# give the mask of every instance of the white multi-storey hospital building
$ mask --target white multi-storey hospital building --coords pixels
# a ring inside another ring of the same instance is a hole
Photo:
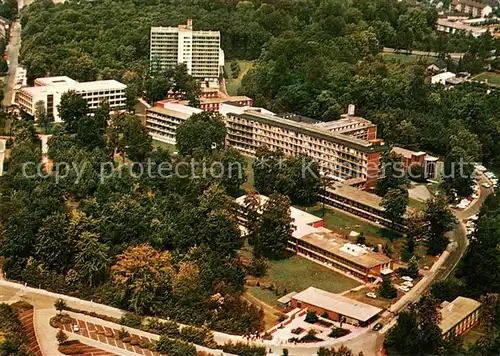
[[[152,27],[150,41],[150,60],[151,64],[157,63],[163,68],[172,67],[180,63],[185,63],[187,68],[187,72],[194,77],[203,80],[214,81],[218,80],[221,70],[224,64],[224,53],[220,47],[220,31],[193,31],[192,20],[188,19],[187,24],[176,27]]]

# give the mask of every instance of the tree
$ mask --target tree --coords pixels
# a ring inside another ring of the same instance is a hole
[[[177,128],[176,137],[176,145],[180,154],[184,156],[192,156],[196,150],[204,154],[210,153],[214,150],[221,150],[225,145],[226,128],[222,116],[218,112],[210,111],[203,111],[203,112],[192,115]]]
[[[258,236],[261,223],[261,196],[254,191],[250,191],[245,197],[243,205],[244,207],[245,226],[248,232],[248,240],[249,244],[253,246],[257,243]]]
[[[489,293],[500,293],[500,255],[497,248],[500,244],[500,222],[499,196],[488,196],[482,208],[482,212],[478,221],[474,235],[459,266],[456,276],[465,282],[467,294],[473,297],[477,297]]]
[[[64,309],[66,309],[67,306],[65,301],[62,299],[57,299],[55,303],[54,304],[55,309],[61,314]]]
[[[256,158],[252,165],[254,177],[254,186],[259,193],[267,196],[276,191],[278,187],[279,177],[281,177],[284,166],[284,155],[282,151],[271,151],[267,147],[263,146],[256,149]]]
[[[408,181],[407,182],[406,172],[403,165],[401,156],[392,152],[386,151],[381,154],[379,168],[381,172],[381,176],[375,188],[375,193],[380,196],[385,196],[390,189],[407,189]]]
[[[86,100],[79,94],[74,91],[68,91],[61,96],[61,100],[59,105],[57,106],[59,113],[60,118],[64,121],[66,126],[66,130],[71,133],[76,133],[81,122],[88,114],[88,108]]]
[[[318,317],[316,313],[317,312],[312,311],[308,311],[305,318],[305,322],[313,324],[317,322],[318,321]]]
[[[320,168],[318,162],[304,154],[299,154],[299,155],[286,159],[284,169],[278,179],[278,183],[277,184],[279,192],[290,197],[292,203],[300,205],[310,205],[315,203],[322,188],[320,172]]]
[[[220,172],[217,169],[217,175],[220,176],[221,185],[225,188],[227,193],[234,196],[239,190],[242,184],[246,183],[247,177],[246,172],[247,162],[246,160],[239,151],[233,148],[226,148],[214,155],[212,164],[219,163],[221,167]]]
[[[356,239],[356,244],[359,244],[364,245],[366,243],[366,239],[363,232],[362,232],[360,233],[359,233]]]
[[[92,114],[87,114],[80,119],[77,125],[76,135],[82,146],[86,146],[91,148],[98,147],[104,147],[105,141],[104,134],[105,134],[109,119],[109,106],[107,102],[103,102]]]
[[[109,252],[109,247],[106,245],[99,242],[99,237],[97,234],[89,232],[83,232],[77,244],[78,251],[75,257],[75,269],[83,282],[91,287],[103,280],[107,272],[110,263]]]
[[[447,301],[451,302],[458,297],[465,294],[465,287],[464,283],[459,280],[455,278],[450,278],[452,279],[448,279],[441,281],[439,281],[431,285],[431,292],[432,296],[436,298],[439,302]]]
[[[428,247],[427,253],[431,255],[437,255],[444,251],[448,244],[448,239],[445,234],[453,229],[456,222],[454,215],[449,211],[447,198],[443,197],[433,197],[427,201],[423,219],[425,223],[425,230],[424,235],[426,236]]]
[[[68,337],[65,332],[61,329],[60,328],[56,335],[56,340],[58,341],[59,345],[63,345],[68,339]]]
[[[158,303],[157,296],[163,293],[167,293],[171,287],[171,283],[174,271],[170,253],[168,251],[160,252],[145,244],[130,247],[121,254],[117,256],[117,263],[111,267],[111,276],[114,281],[123,287],[127,295],[129,295],[128,302],[129,306],[137,313],[154,312],[157,307],[154,303]]]
[[[415,256],[414,256],[410,258],[407,269],[406,268],[406,273],[409,277],[414,278],[414,279],[418,277],[419,272],[419,268],[417,260]]]
[[[124,160],[126,155],[131,160],[135,162],[144,162],[147,157],[152,151],[152,139],[144,126],[139,119],[135,115],[127,114],[118,114],[112,118],[112,121],[107,134],[108,140],[108,144],[114,152],[122,153]]]
[[[254,248],[254,252],[258,257],[262,256],[273,259],[278,259],[283,258],[287,247],[288,241],[293,231],[292,220],[290,216],[290,201],[287,197],[277,193],[273,193],[269,197],[268,201],[264,204],[258,236]]]
[[[430,296],[423,296],[418,303],[411,305],[409,309],[400,313],[397,324],[390,330],[384,342],[384,347],[388,355],[416,355],[420,356],[429,355],[447,354],[450,350],[455,348],[455,344],[443,340],[441,336],[441,331],[438,325],[441,319],[441,315],[437,308],[439,304],[437,300]]]
[[[423,214],[419,211],[411,211],[408,215],[405,220],[406,226],[407,227],[404,244],[404,248],[401,255],[401,259],[404,261],[407,261],[414,255],[417,242],[417,239],[422,236],[424,229]]]
[[[385,213],[390,220],[394,222],[397,222],[401,220],[406,212],[406,208],[409,201],[409,197],[408,192],[406,188],[391,188],[387,190],[387,191],[382,200],[381,204],[385,211]]]
[[[35,105],[35,121],[37,121],[39,126],[43,128],[46,135],[50,132],[50,125],[53,120],[53,115],[49,115],[47,114],[44,101],[38,101]]]
[[[396,297],[397,295],[397,291],[395,287],[394,288],[391,282],[390,277],[386,276],[383,276],[381,285],[380,286],[378,290],[378,294],[383,298],[388,299],[392,299]]]

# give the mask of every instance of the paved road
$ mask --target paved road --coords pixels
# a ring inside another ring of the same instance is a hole
[[[7,50],[9,62],[9,73],[7,85],[5,92],[5,96],[3,102],[3,106],[8,106],[12,104],[14,91],[13,91],[18,63],[19,54],[21,43],[21,28],[19,20],[14,20],[11,25],[11,32],[12,34],[8,46]]]
[[[438,272],[435,279],[436,281],[446,279],[455,268],[467,249],[468,241],[466,234],[466,229],[463,222],[472,216],[478,214],[487,196],[494,192],[492,188],[485,189],[482,185],[482,183],[488,183],[488,180],[481,174],[478,178],[478,183],[480,187],[480,195],[478,199],[466,209],[453,211],[459,222],[450,234],[450,239],[454,244],[454,249]]]
[[[439,57],[439,53],[434,52],[430,52],[414,50],[410,53],[415,55],[424,56]],[[392,48],[384,47],[383,52],[386,53],[394,53],[409,54],[408,50],[397,50]],[[466,53],[448,53],[449,56],[453,59],[461,59],[464,55]]]

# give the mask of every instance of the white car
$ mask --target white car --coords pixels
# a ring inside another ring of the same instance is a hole
[[[478,214],[474,214],[476,215],[471,216],[469,219],[473,221],[479,220],[478,219]]]
[[[410,288],[406,286],[399,286],[399,289],[404,292],[405,292],[405,293],[410,291]]]
[[[74,324],[73,327],[73,331],[75,332],[79,332],[80,331],[80,327],[76,324]]]
[[[473,199],[478,199],[479,197],[480,196],[476,193],[473,193],[472,196]]]
[[[407,287],[412,288],[414,286],[412,282],[408,281],[405,281],[404,283],[403,281],[403,285]]]
[[[412,282],[413,280],[414,279],[408,276],[404,276],[401,278],[405,281]]]
[[[487,189],[488,189],[492,186],[490,184],[486,183],[482,183],[482,186]]]
[[[377,295],[375,293],[369,292],[370,293],[366,293],[366,296],[370,298],[375,299],[377,298]]]

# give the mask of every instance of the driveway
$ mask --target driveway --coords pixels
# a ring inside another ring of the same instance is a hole
[[[7,50],[9,62],[9,68],[8,79],[3,102],[3,106],[10,106],[13,102],[14,96],[14,90],[13,90],[18,64],[19,53],[21,44],[21,26],[19,20],[14,20],[11,25],[11,32],[12,34],[8,46]]]

